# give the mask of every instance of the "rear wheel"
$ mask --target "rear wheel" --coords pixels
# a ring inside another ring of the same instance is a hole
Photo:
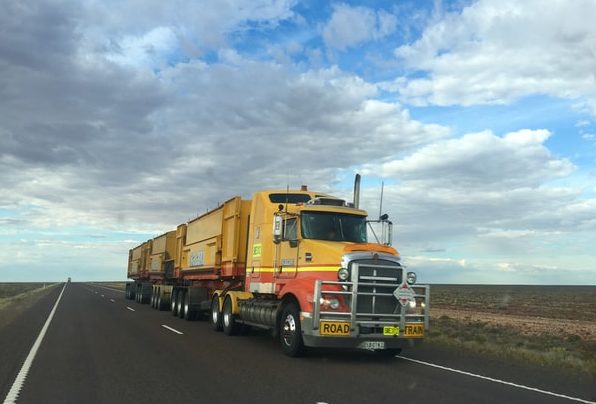
[[[183,318],[188,321],[191,321],[195,319],[196,313],[192,310],[191,301],[191,295],[190,291],[187,291],[183,300]]]
[[[211,307],[211,313],[210,320],[212,328],[216,331],[221,331],[222,329],[221,318],[221,314],[219,310],[219,300],[218,296],[214,296],[212,300]]]
[[[236,335],[239,329],[239,325],[235,321],[232,308],[232,302],[230,296],[225,299],[223,310],[222,323],[224,333],[229,336]]]
[[[162,309],[163,311],[164,307],[161,293],[160,293],[157,298],[157,310],[161,311]]]
[[[281,319],[279,333],[281,346],[284,353],[291,357],[298,357],[304,355],[305,349],[303,342],[298,304],[291,302],[284,307]]]
[[[183,309],[185,296],[188,292],[184,290],[180,290],[177,297],[176,308],[176,314],[179,318],[183,318],[184,314],[184,310]]]
[[[172,292],[171,297],[170,308],[172,315],[176,315],[177,296],[178,296],[179,291],[178,289],[174,289]]]

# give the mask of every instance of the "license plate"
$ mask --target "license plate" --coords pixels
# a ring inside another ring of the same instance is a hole
[[[383,329],[383,335],[388,336],[395,336],[399,335],[399,327],[395,326],[384,326]]]
[[[360,349],[377,350],[381,350],[385,349],[385,342],[381,341],[363,341],[359,346]]]
[[[423,337],[424,335],[424,325],[422,324],[405,324],[404,333],[405,337]]]
[[[319,330],[320,328],[320,335],[325,336],[350,336],[350,323],[348,322],[323,321],[320,321]]]

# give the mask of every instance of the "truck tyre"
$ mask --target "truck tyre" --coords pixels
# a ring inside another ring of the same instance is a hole
[[[176,314],[179,318],[183,318],[184,313],[183,310],[185,296],[187,292],[186,290],[180,290],[177,297],[176,308]]]
[[[196,311],[192,310],[191,303],[191,295],[190,291],[187,291],[184,296],[183,303],[183,318],[188,321],[190,321],[194,320],[196,316]]]
[[[155,309],[155,305],[156,295],[154,290],[153,288],[150,300],[150,304],[151,308]]]
[[[172,292],[170,306],[171,313],[174,317],[176,314],[176,309],[177,299],[179,291],[178,289],[174,289]]]
[[[219,310],[218,296],[214,296],[212,300],[211,307],[211,311],[210,322],[213,329],[213,330],[218,331],[222,331],[221,314]]]
[[[284,307],[280,323],[279,334],[281,346],[284,353],[291,357],[298,357],[304,355],[305,349],[303,342],[298,304],[291,302]]]
[[[232,312],[232,302],[230,297],[227,297],[225,300],[223,309],[222,318],[221,320],[224,333],[229,336],[232,336],[237,334],[239,330],[239,325],[235,321],[235,317]]]

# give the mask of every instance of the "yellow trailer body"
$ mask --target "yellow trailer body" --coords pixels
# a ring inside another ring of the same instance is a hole
[[[142,245],[140,245],[130,250],[129,255],[129,269],[128,271],[129,275],[134,275],[138,274],[141,268],[141,259]]]
[[[236,276],[243,275],[245,270],[246,243],[248,228],[248,219],[251,205],[249,201],[243,200],[238,196],[227,201],[219,207],[187,223],[184,227],[179,225],[177,243],[181,251],[177,254],[180,258],[180,265],[182,272],[201,271],[213,272],[220,271],[220,276]]]
[[[150,260],[151,260],[150,267],[151,272],[163,273],[165,269],[165,264],[166,262],[174,259],[176,244],[176,231],[174,230],[163,234],[153,239]]]

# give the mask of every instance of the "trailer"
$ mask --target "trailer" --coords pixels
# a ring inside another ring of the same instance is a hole
[[[367,213],[359,208],[359,176],[357,176],[353,203],[322,193],[309,191],[306,187],[296,190],[268,190],[255,192],[251,200],[235,196],[214,209],[130,250],[127,276],[134,281],[127,283],[126,297],[160,310],[170,310],[173,315],[187,320],[204,319],[210,322],[213,329],[231,336],[254,327],[270,330],[279,341],[283,352],[289,356],[300,356],[310,347],[360,348],[375,351],[382,355],[396,355],[402,348],[419,345],[428,329],[430,286],[416,284],[416,273],[404,271],[398,251],[390,245],[392,226],[386,215],[374,220],[367,220]],[[387,232],[387,238],[373,243],[368,241],[368,229],[371,222],[380,223]]]

